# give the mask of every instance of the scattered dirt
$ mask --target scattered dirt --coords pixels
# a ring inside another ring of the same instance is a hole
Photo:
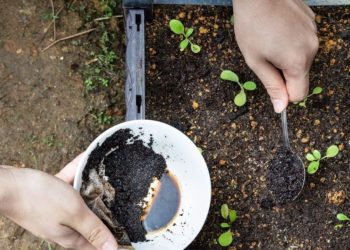
[[[154,152],[151,147],[152,143],[147,148],[140,139],[132,134],[130,130],[125,130],[119,130],[110,137],[101,145],[92,151],[88,161],[87,166],[84,170],[83,175],[83,181],[87,182],[89,179],[89,170],[95,168],[97,172],[108,177],[108,182],[114,187],[116,194],[115,203],[111,205],[110,209],[118,222],[125,227],[128,234],[132,242],[146,241],[145,236],[146,232],[142,224],[141,219],[148,202],[144,201],[148,193],[151,183],[157,178],[159,181],[165,172],[166,166],[165,159],[161,155]]]
[[[290,139],[293,150],[307,164],[305,157],[306,153],[314,149],[324,151],[330,144],[337,144],[342,149],[337,157],[323,161],[317,173],[306,177],[306,184],[298,199],[288,204],[276,206],[272,209],[262,209],[261,204],[262,199],[266,198],[268,166],[280,144],[281,134],[279,115],[274,114],[268,95],[259,80],[246,65],[235,41],[233,27],[230,23],[232,9],[228,7],[168,7],[163,6],[155,8],[155,18],[147,25],[146,60],[147,86],[146,117],[171,124],[187,134],[202,150],[210,171],[212,186],[212,200],[210,212],[202,231],[188,249],[221,249],[215,241],[223,231],[220,227],[221,219],[219,212],[221,204],[226,203],[238,212],[238,218],[233,226],[234,240],[231,249],[272,249],[276,250],[295,249],[343,249],[350,244],[350,227],[344,227],[340,230],[333,229],[337,223],[336,216],[338,212],[350,213],[350,202],[347,195],[343,204],[338,206],[327,202],[327,193],[333,190],[342,190],[348,195],[350,191],[350,143],[349,139],[350,107],[350,63],[349,50],[350,44],[349,7],[332,7],[313,8],[318,16],[320,48],[310,73],[310,88],[321,86],[324,90],[323,94],[309,98],[305,108],[290,104],[288,111]],[[219,80],[220,72],[225,69],[230,69],[237,73],[242,81],[251,80],[257,82],[257,90],[249,92],[246,105],[238,109],[233,102],[233,96],[239,92],[239,87],[228,82]],[[169,30],[168,23],[173,18],[178,18],[187,26],[195,29],[192,36],[193,42],[202,46],[200,54],[192,54],[190,50],[180,52],[179,48],[180,38]],[[265,207],[271,207],[274,201],[266,200]],[[206,33],[200,33],[200,27],[206,28]],[[315,183],[314,188],[310,187],[309,183]]]
[[[295,154],[289,150],[281,146],[277,151],[275,155],[269,164],[267,180],[268,180],[268,188],[272,193],[275,200],[277,204],[283,204],[287,202],[291,202],[294,198],[295,199],[302,189],[304,182],[304,168],[303,164]]]

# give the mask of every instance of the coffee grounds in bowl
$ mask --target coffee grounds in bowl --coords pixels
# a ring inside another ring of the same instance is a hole
[[[81,193],[85,190],[89,181],[89,174],[91,169],[95,169],[98,174],[102,179],[107,181],[115,190],[115,200],[108,203],[104,202],[112,215],[111,219],[123,226],[129,237],[132,242],[146,241],[145,235],[147,233],[142,224],[141,218],[144,212],[144,208],[148,204],[144,200],[148,193],[151,184],[156,177],[158,181],[165,172],[166,167],[166,163],[163,156],[154,152],[152,148],[152,143],[146,144],[137,136],[133,135],[130,129],[120,129],[93,150],[90,155],[86,166],[83,172],[83,181]]]

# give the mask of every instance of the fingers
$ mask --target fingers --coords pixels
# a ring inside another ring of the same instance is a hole
[[[266,61],[262,61],[259,63],[254,63],[254,65],[248,65],[257,75],[264,85],[271,99],[275,112],[279,113],[287,107],[288,103],[288,94],[286,86],[284,81],[280,73],[273,65]]]
[[[88,250],[96,250],[96,249],[90,242],[77,232],[74,230],[66,226],[63,226],[62,230],[64,230],[64,233],[58,238],[56,238],[56,243],[65,248],[69,249]]]
[[[67,183],[69,184],[73,184],[74,179],[78,164],[79,164],[80,160],[83,155],[83,153],[80,153],[75,159],[69,163],[58,173],[55,176]]]
[[[66,225],[76,230],[80,234],[93,246],[98,250],[117,250],[117,243],[112,234],[108,229],[98,218],[91,210],[90,211],[86,205],[84,209],[80,209],[80,213],[72,220]]]
[[[283,71],[285,76],[287,89],[289,96],[289,100],[293,102],[301,101],[307,96],[309,88],[309,75],[308,71],[306,72],[302,72],[294,74],[288,74],[288,71]]]

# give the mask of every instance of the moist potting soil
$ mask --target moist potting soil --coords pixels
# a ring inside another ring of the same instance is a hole
[[[282,147],[277,150],[276,154],[269,164],[268,175],[268,188],[272,193],[275,199],[276,203],[281,204],[291,201],[298,195],[303,186],[304,178],[304,174],[302,166],[302,163],[294,153],[284,147]]]
[[[142,224],[141,218],[144,212],[144,206],[148,205],[144,199],[147,195],[151,184],[155,178],[160,179],[165,172],[166,166],[165,159],[161,155],[154,152],[152,148],[153,140],[146,147],[142,140],[137,136],[133,135],[129,129],[123,129],[116,132],[95,149],[91,153],[83,173],[83,182],[87,182],[89,178],[88,174],[90,169],[96,169],[99,174],[104,176],[115,190],[115,202],[108,208],[112,211],[112,216],[125,228],[132,242],[145,241],[146,231]]]

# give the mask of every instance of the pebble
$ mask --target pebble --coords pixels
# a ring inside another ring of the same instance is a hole
[[[221,159],[219,162],[219,165],[223,166],[226,165],[226,161]]]
[[[208,29],[201,26],[199,29],[199,33],[201,34],[205,34],[208,33]]]
[[[323,183],[327,180],[326,179],[325,177],[321,177],[320,180],[321,183]]]
[[[185,18],[186,17],[186,13],[184,12],[180,12],[178,16],[180,17],[178,18]]]
[[[193,100],[192,107],[194,110],[198,109],[199,105],[198,102],[194,101]]]
[[[315,188],[316,184],[315,186],[315,183],[310,183],[310,188]]]
[[[327,196],[328,202],[333,204],[337,206],[338,206],[344,203],[345,199],[345,192],[342,190],[338,191],[328,192],[326,196]]]
[[[302,144],[303,142],[304,144],[309,142],[309,137],[303,137],[301,140]]]
[[[314,121],[314,125],[316,126],[320,125],[320,121],[321,120],[317,119],[315,120]]]

